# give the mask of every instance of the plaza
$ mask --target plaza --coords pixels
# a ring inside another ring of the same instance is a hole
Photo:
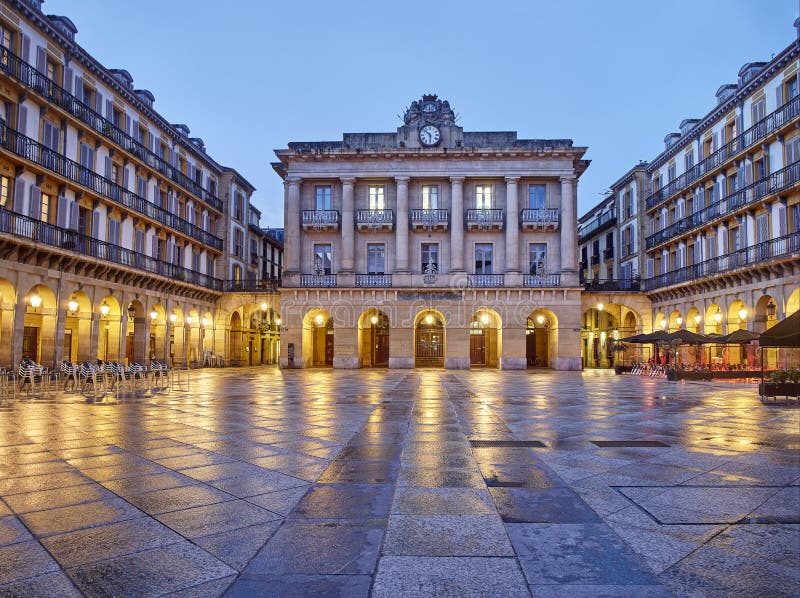
[[[580,372],[471,370],[285,370],[262,368],[192,370],[189,386],[94,405],[73,393],[3,401],[0,413],[0,596],[111,596],[144,595],[207,596],[661,596],[793,596],[800,582],[800,412],[794,407],[762,406],[752,383],[675,383],[664,379],[617,376],[606,370]]]

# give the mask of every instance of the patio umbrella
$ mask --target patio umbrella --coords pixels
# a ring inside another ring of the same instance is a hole
[[[741,344],[748,343],[751,341],[760,339],[761,334],[746,330],[737,330],[733,332],[723,336],[713,338],[711,342],[719,344]]]
[[[761,334],[759,340],[760,347],[800,347],[800,311],[797,311],[772,327],[767,331]]]
[[[715,342],[721,342],[704,335],[695,333],[684,329],[682,329],[668,334],[667,339],[668,342],[679,341],[683,344],[701,344]]]

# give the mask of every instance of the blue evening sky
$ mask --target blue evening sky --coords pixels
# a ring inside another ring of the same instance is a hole
[[[438,93],[460,116],[459,124],[469,131],[516,130],[521,138],[573,138],[575,145],[586,146],[592,163],[579,182],[579,215],[600,201],[602,192],[640,159],[650,160],[662,150],[665,133],[676,131],[681,120],[704,115],[714,104],[718,86],[736,81],[739,68],[746,62],[768,60],[795,39],[794,19],[798,16],[798,0],[570,0],[481,2],[441,0],[390,2],[373,1],[147,0],[45,0],[43,11],[68,16],[78,28],[77,41],[107,67],[128,69],[136,87],[153,91],[156,109],[171,123],[186,123],[216,161],[236,169],[257,188],[253,202],[263,211],[262,226],[282,226],[283,185],[270,166],[275,148],[284,148],[289,141],[340,140],[343,132],[393,131],[400,123],[397,115],[424,93]]]

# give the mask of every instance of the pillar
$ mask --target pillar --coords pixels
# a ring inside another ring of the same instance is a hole
[[[19,298],[14,310],[13,333],[11,336],[12,350],[12,366],[16,368],[22,358],[22,350],[24,331],[24,321],[27,305],[23,298]]]
[[[574,183],[577,178],[574,176],[560,177],[561,187],[561,226],[560,235],[561,245],[560,268],[561,272],[576,272],[577,268],[576,250],[577,226],[575,211]]]
[[[395,232],[396,238],[396,258],[395,271],[400,272],[408,272],[408,255],[409,219],[408,191],[409,177],[395,177],[397,188],[397,209],[396,228]]]
[[[347,273],[352,273],[354,269],[354,243],[355,239],[354,210],[354,185],[355,179],[351,178],[341,178],[342,186],[342,223],[341,227],[342,241],[342,256],[340,272]]]
[[[285,180],[285,224],[286,228],[285,233],[284,258],[287,272],[299,273],[300,267],[300,237],[301,233],[300,222],[300,179],[293,178]]]
[[[7,308],[5,305],[0,305],[0,366],[9,368],[13,368],[16,364],[13,360],[12,353],[12,349],[14,345],[14,314],[13,305],[9,303]]]
[[[463,244],[464,226],[463,189],[464,177],[451,177],[451,236],[450,251],[451,261],[450,272],[464,272],[464,251]]]
[[[513,273],[519,272],[519,210],[518,183],[519,177],[506,177],[506,199],[507,211],[505,235],[505,240],[506,248],[505,252],[506,262],[506,272]]]

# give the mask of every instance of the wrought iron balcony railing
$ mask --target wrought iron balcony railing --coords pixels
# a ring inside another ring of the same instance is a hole
[[[0,232],[32,241],[39,244],[55,247],[149,273],[164,276],[177,281],[190,283],[216,291],[223,291],[223,281],[177,265],[161,261],[155,258],[66,229],[0,208]]]
[[[534,274],[532,275],[523,275],[523,287],[556,287],[560,286],[560,274]]]
[[[467,276],[467,283],[468,287],[489,288],[504,287],[504,274],[475,274]]]
[[[559,223],[559,212],[558,208],[538,208],[534,209],[521,209],[521,224],[523,229],[538,229],[557,228]]]
[[[584,289],[588,292],[599,292],[620,291],[639,292],[641,287],[639,278],[625,278],[621,279],[595,279],[584,281]]]
[[[278,288],[281,282],[277,279],[271,279],[269,280],[228,280],[224,281],[224,290],[227,292],[252,292],[273,294],[278,292]]]
[[[304,229],[322,230],[337,229],[340,221],[339,212],[335,210],[303,210],[301,214],[302,224]]]
[[[359,229],[367,229],[374,230],[387,229],[391,230],[393,226],[393,211],[388,209],[366,209],[366,210],[356,210],[356,224]]]
[[[410,223],[413,228],[417,228],[438,229],[436,228],[446,229],[449,224],[449,210],[445,209],[412,209],[410,213]]]
[[[605,260],[612,259],[614,256],[614,250],[613,245],[612,247],[608,247],[603,250],[603,259]]]
[[[145,199],[52,150],[32,139],[17,132],[0,121],[0,146],[17,155],[78,184],[88,188],[93,192],[129,209],[144,215],[218,250],[222,250],[222,240]]]
[[[392,274],[360,274],[356,275],[355,284],[356,287],[374,288],[387,288],[392,286]]]
[[[593,234],[609,227],[616,223],[616,209],[609,210],[611,211],[603,213],[598,217],[593,219],[587,224],[579,228],[578,233],[578,239],[580,243]]]
[[[482,230],[497,229],[502,229],[504,225],[504,215],[502,209],[468,209],[466,212],[465,224],[468,229],[478,229]]]
[[[337,276],[334,274],[301,274],[300,279],[300,286],[310,288],[328,288],[337,286]]]
[[[111,121],[105,118],[49,79],[42,73],[7,49],[2,47],[2,60],[0,60],[0,70],[20,83],[66,111],[89,126],[97,133],[112,141],[144,162],[149,166],[179,185],[194,196],[198,197],[220,212],[224,209],[220,199],[184,174],[176,167],[171,165],[132,137],[121,130]]]
[[[694,213],[651,235],[646,238],[646,248],[650,249],[667,242],[675,237],[684,235],[694,230],[705,226],[717,219],[751,204],[759,201],[766,196],[778,193],[797,183],[800,179],[800,160],[780,170],[725,197],[705,208]]]
[[[659,205],[670,197],[684,190],[691,184],[707,173],[727,162],[737,154],[749,148],[789,123],[800,115],[800,96],[796,96],[782,106],[721,147],[702,161],[657,191],[653,192],[645,201],[646,210],[650,210]]]
[[[692,281],[703,278],[735,271],[747,267],[755,266],[793,255],[800,255],[800,230],[788,235],[767,241],[735,251],[729,254],[684,267],[671,272],[657,275],[644,281],[645,291],[651,291],[663,287]]]

